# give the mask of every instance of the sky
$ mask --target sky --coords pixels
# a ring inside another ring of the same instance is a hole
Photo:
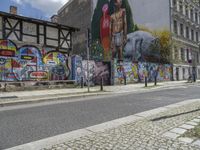
[[[0,11],[7,12],[9,12],[9,9],[10,5],[13,5],[18,7],[18,15],[27,16],[27,17],[36,18],[40,19],[49,20],[49,19],[52,15],[57,13],[57,12],[64,4],[68,2],[68,0],[0,0]]]

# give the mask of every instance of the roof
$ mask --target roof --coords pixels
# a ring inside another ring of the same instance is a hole
[[[67,8],[69,4],[73,2],[75,0],[69,0],[67,3],[58,10],[58,14],[62,12],[65,8]]]
[[[24,21],[35,23],[43,25],[46,25],[59,28],[70,30],[74,32],[77,31],[81,30],[80,29],[75,27],[72,27],[60,24],[51,22],[49,21],[42,20],[34,18],[27,17],[23,16],[17,15],[12,14],[0,11],[0,16],[4,16],[14,19],[18,19]]]

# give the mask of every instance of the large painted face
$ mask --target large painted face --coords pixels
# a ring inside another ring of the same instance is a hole
[[[108,7],[109,9],[108,4],[104,4],[104,7],[103,5],[102,10],[103,14],[108,14],[109,10]]]
[[[115,4],[116,8],[119,8],[117,9],[121,8],[122,4],[122,0],[115,0]]]

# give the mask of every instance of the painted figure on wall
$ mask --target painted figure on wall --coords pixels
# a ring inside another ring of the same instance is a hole
[[[108,4],[105,4],[102,9],[103,15],[101,18],[100,25],[100,33],[101,43],[103,47],[104,51],[103,54],[105,62],[106,61],[110,60],[110,38],[109,34],[110,26],[110,21],[109,8]]]
[[[123,49],[125,42],[126,44],[127,34],[127,27],[126,14],[126,10],[121,7],[122,5],[122,0],[115,0],[115,11],[111,16],[110,29],[111,47],[113,53],[113,57],[114,59],[117,53],[118,57],[118,61],[120,62],[123,61]]]

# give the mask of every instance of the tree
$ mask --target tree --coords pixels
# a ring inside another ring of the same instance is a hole
[[[122,0],[122,9],[123,7],[126,11],[127,26],[127,33],[131,33],[135,31],[133,27],[134,27],[133,17],[132,15],[132,11],[130,6],[128,0]],[[110,15],[113,14],[115,9],[114,0],[110,0],[109,9],[110,7]]]
[[[107,0],[98,0],[97,3],[97,5],[94,11],[93,17],[92,20],[92,26],[91,24],[92,32],[91,30],[92,36],[92,41],[94,42],[98,40],[99,42],[100,38],[100,20],[103,14],[102,12],[102,8],[106,3],[109,4],[109,1]]]
[[[139,26],[139,29],[143,31],[148,32],[150,33],[158,39],[159,44],[153,45],[153,47],[152,47],[154,50],[159,51],[160,55],[160,62],[163,63],[170,63],[172,62],[172,58],[171,55],[172,51],[171,51],[173,46],[174,46],[175,43],[173,42],[171,36],[172,38],[172,36],[171,32],[166,29],[158,30],[151,30],[148,28],[144,26]]]

